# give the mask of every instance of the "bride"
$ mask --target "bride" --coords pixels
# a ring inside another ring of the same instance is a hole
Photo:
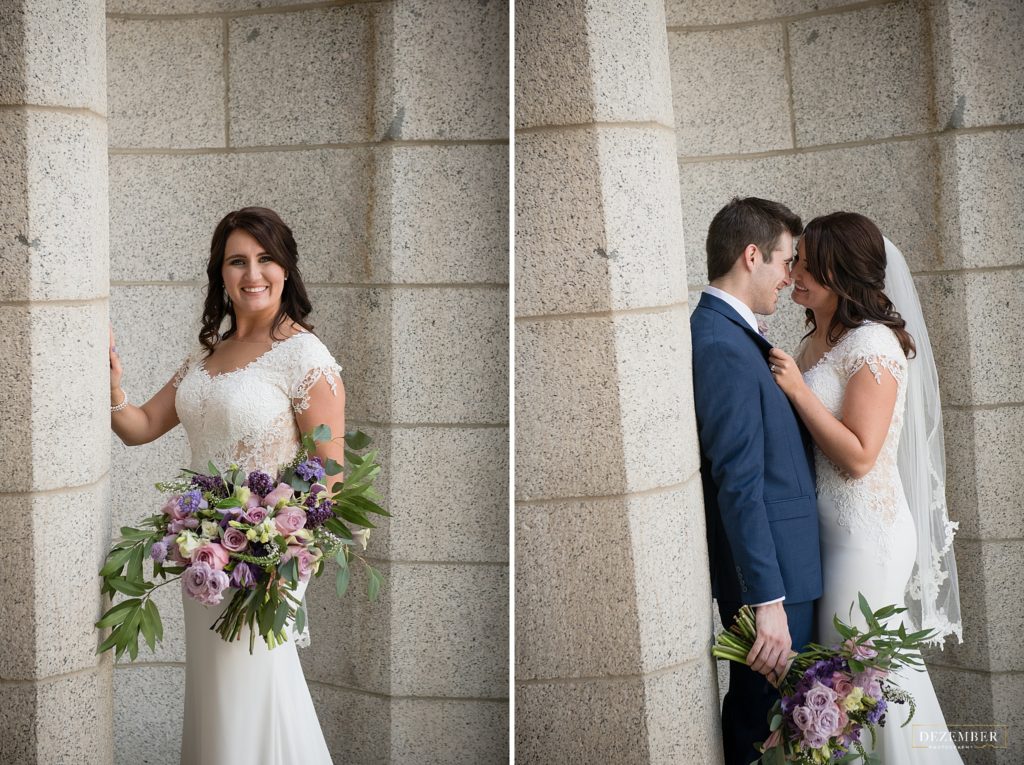
[[[293,458],[300,444],[300,434],[326,423],[333,434],[344,434],[344,393],[336,361],[305,320],[312,309],[297,264],[297,249],[290,228],[270,209],[250,207],[229,214],[215,227],[207,269],[208,283],[199,344],[164,387],[142,406],[131,405],[121,386],[122,368],[110,329],[111,427],[127,446],[152,442],[182,422],[191,448],[191,469],[205,473],[210,460],[221,470],[234,463],[247,472],[260,470],[272,477]],[[307,629],[271,651],[259,637],[250,655],[248,634],[229,644],[209,628],[232,598],[229,590],[220,606],[206,606],[183,594],[186,647],[186,685],[181,765],[315,765],[332,762],[297,655],[296,644],[308,644]],[[318,457],[344,464],[342,439],[318,444]],[[301,582],[296,593],[301,599],[307,583]],[[223,319],[228,318],[228,329],[220,334]]]
[[[955,527],[946,517],[941,417],[934,363],[918,299],[903,257],[870,220],[858,214],[839,212],[810,221],[802,236],[792,274],[794,302],[805,307],[810,330],[798,348],[795,360],[777,348],[770,352],[771,371],[814,439],[824,591],[817,607],[817,640],[827,645],[841,642],[832,624],[833,614],[848,622],[852,603],[855,624],[867,627],[856,606],[860,591],[875,610],[889,604],[907,605],[913,628],[936,628],[938,642],[951,633],[962,639],[952,535]],[[957,750],[914,747],[914,724],[945,730],[946,724],[927,672],[905,669],[891,679],[915,698],[917,710],[912,723],[903,729],[910,710],[904,705],[890,707],[875,750],[887,765],[962,763]]]

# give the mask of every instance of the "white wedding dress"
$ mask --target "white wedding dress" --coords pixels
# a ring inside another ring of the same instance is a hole
[[[297,654],[296,645],[309,645],[308,626],[300,636],[292,632],[289,641],[270,650],[259,635],[250,656],[248,628],[244,628],[239,641],[228,643],[210,628],[235,591],[229,588],[220,606],[206,606],[182,593],[186,640],[186,685],[181,765],[319,765],[332,762]],[[335,392],[340,368],[322,342],[312,333],[302,332],[273,344],[271,349],[242,368],[211,377],[205,370],[202,351],[197,350],[183,363],[174,377],[176,411],[187,435],[191,451],[191,469],[205,473],[210,460],[222,471],[234,463],[247,472],[259,469],[276,478],[280,466],[293,460],[301,438],[294,414],[309,407],[309,389],[323,377]],[[301,582],[297,594],[301,597],[306,585]]]
[[[915,561],[917,537],[897,467],[897,450],[904,417],[908,362],[894,333],[886,326],[870,322],[848,332],[803,376],[808,386],[833,415],[840,418],[847,381],[866,364],[879,384],[883,374],[891,374],[899,384],[895,410],[883,447],[872,470],[857,480],[837,467],[814,446],[824,593],[817,605],[817,642],[834,645],[841,640],[832,623],[834,613],[849,624],[851,603],[853,623],[863,629],[867,627],[858,607],[858,592],[862,592],[874,611],[888,604],[904,605],[905,594]],[[875,750],[885,765],[950,765],[963,762],[956,749],[914,747],[913,732],[915,724],[945,730],[946,724],[927,671],[903,670],[891,679],[914,697],[917,708],[911,723],[901,729],[909,714],[908,705],[890,704]],[[866,736],[865,746],[870,749],[870,737]]]

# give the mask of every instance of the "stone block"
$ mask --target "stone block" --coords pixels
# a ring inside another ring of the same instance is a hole
[[[1019,465],[1018,434],[1024,431],[1024,409],[1018,406],[1007,406],[994,409],[962,410],[948,409],[944,412],[945,442],[947,461],[947,497],[951,518],[960,521],[959,539],[1005,540],[1024,537],[1024,518],[1021,513],[1019,501],[1024,492],[1024,469]]]
[[[517,315],[582,312],[676,304],[683,301],[686,279],[679,208],[677,171],[673,163],[673,136],[665,130],[603,127],[591,130],[527,133],[517,140],[516,204],[517,208]]]
[[[146,286],[120,286],[111,288],[110,317],[123,370],[123,386],[133,404],[142,405],[170,381],[189,353],[200,347],[198,340],[204,288],[193,286]],[[129,462],[151,452],[153,446],[141,446],[139,451],[132,450]],[[152,480],[168,480],[165,470],[188,466],[175,464],[160,466],[161,476]],[[156,466],[146,462],[147,489]],[[138,480],[139,474],[132,471],[131,475]],[[106,388],[103,395],[108,398]],[[104,385],[108,382],[105,374]]]
[[[1019,761],[1021,735],[1024,731],[1024,701],[1019,673],[988,673],[929,664],[929,675],[932,680],[948,724],[991,726],[995,725],[1008,726],[1008,747],[999,749],[970,748],[959,751],[967,765],[1010,765]]]
[[[839,7],[850,4],[850,0],[765,0],[755,3],[746,2],[746,0],[713,0],[697,3],[687,0],[665,0],[667,21],[670,26],[704,26],[732,24],[754,21],[759,21],[791,16]]]
[[[1024,73],[1012,53],[1024,22],[1024,7],[1014,0],[991,0],[981,4],[966,0],[944,0],[933,4],[931,15],[933,22],[932,34],[936,53],[936,95],[938,124],[947,128],[957,128],[1020,123],[1024,120]]]
[[[392,619],[390,659],[391,663],[390,694],[397,696],[507,698],[509,657],[508,571],[504,565],[491,565],[396,563],[391,566],[390,594]]]
[[[0,14],[0,50],[4,51],[5,65],[0,75],[0,104],[28,104],[89,109],[102,117],[106,112],[106,51],[104,46],[106,21],[104,3],[97,0],[44,0],[40,2],[6,3]]]
[[[19,639],[4,642],[0,650],[0,678],[27,680],[71,673],[96,667],[98,660],[95,651],[101,637],[94,627],[103,610],[95,575],[101,566],[106,551],[109,528],[104,515],[110,493],[106,480],[81,489],[22,496],[5,496],[0,503],[0,522],[7,531],[0,543],[0,557],[7,573],[0,581],[0,599],[5,605],[5,617],[11,625],[18,625]],[[75,539],[71,546],[62,542]]]
[[[393,515],[386,526],[387,548],[390,554],[401,560],[508,562],[508,430],[504,428],[412,428],[392,427],[389,434],[389,448],[384,469],[388,475],[388,509]]]
[[[926,14],[922,6],[915,3],[900,3],[867,8],[853,12],[815,17],[791,23],[789,29],[793,100],[797,146],[812,146],[920,133],[935,129],[932,100],[932,77]]]
[[[943,139],[942,194],[943,211],[940,218],[943,228],[942,250],[945,262],[953,267],[978,268],[993,266],[1020,265],[1024,262],[1017,243],[1024,234],[1024,130],[956,135]]]
[[[156,441],[149,444],[132,447],[125,446],[114,433],[111,437],[111,501],[110,505],[113,534],[116,538],[122,526],[137,526],[145,518],[156,513],[167,498],[153,486],[157,481],[166,481],[176,476],[180,469],[190,466],[190,451],[184,428],[179,425]],[[158,377],[154,385],[138,391],[137,404],[142,405],[144,398],[157,392],[155,385],[166,384],[167,380],[161,382]],[[161,377],[165,371],[168,380],[173,372],[168,367],[159,369]]]
[[[376,138],[388,140],[425,140],[508,139],[508,7],[508,1],[467,3],[456,0],[403,0],[381,6],[376,21]]]
[[[311,637],[311,646],[298,651],[308,682],[343,686],[354,692],[367,692],[381,697],[389,695],[393,661],[390,647],[393,642],[392,619],[395,584],[391,564],[373,560],[372,565],[384,574],[385,579],[377,602],[369,602],[366,595],[366,579],[361,565],[354,565],[348,592],[339,600],[335,587],[336,563],[325,566],[323,575],[310,583],[306,595],[308,620]],[[404,616],[395,615],[395,623],[404,629]]]
[[[112,156],[110,161],[111,215],[111,277],[116,281],[196,281],[205,286],[212,234],[219,221],[230,211],[253,205],[273,208],[292,230],[297,243],[300,268],[305,282],[371,282],[374,276],[369,253],[372,160],[369,149],[345,149],[187,156]]]
[[[705,765],[720,763],[722,757],[717,707],[706,702],[714,693],[711,660],[701,659],[696,663],[687,663],[667,672],[647,677],[599,678],[567,683],[530,682],[518,685],[516,703],[516,759],[536,764],[580,765],[597,762],[635,764],[684,762]]]
[[[508,282],[508,196],[509,154],[506,144],[490,145],[411,145],[386,146],[376,151],[376,174],[374,183],[372,280],[379,282],[483,282],[503,284]]]
[[[685,304],[668,310],[603,317],[545,321],[520,321],[517,325],[516,441],[518,445],[516,495],[521,500],[618,494],[680,483],[691,476],[699,463],[694,444],[692,416],[687,408],[691,387],[689,333]],[[658,450],[649,449],[652,442],[662,444]]]
[[[398,765],[496,765],[509,762],[509,746],[508,701],[402,698],[391,702],[391,749],[389,762]]]
[[[693,287],[706,285],[706,233],[713,217],[733,196],[755,196],[784,202],[807,223],[814,217],[840,210],[856,211],[870,217],[903,252],[912,271],[941,267],[937,219],[938,149],[933,139],[916,140],[751,159],[708,162],[681,162],[679,169],[689,285]],[[785,185],[784,198],[780,198],[780,183]]]
[[[72,762],[83,765],[106,765],[113,761],[112,712],[112,684],[110,666],[102,666],[93,671],[74,674],[39,683],[3,684],[5,702],[0,710],[0,729],[6,733],[0,739],[0,763],[57,763]]]
[[[669,32],[669,43],[677,149],[681,156],[745,153],[792,148],[789,96],[784,55],[783,29],[780,24],[705,31]],[[757,119],[750,119],[750,104],[756,104]]]
[[[963,274],[948,273],[923,275],[914,278],[935,358],[942,404],[969,405],[972,401],[971,382],[973,374],[975,347],[975,341],[971,334],[967,304],[967,286]]]
[[[370,140],[371,134],[373,87],[371,70],[371,12],[363,3],[290,13],[235,17],[228,22],[229,90],[229,144],[234,146],[344,143]]]
[[[1024,328],[1018,319],[1024,312],[1024,269],[1000,272],[969,272],[965,275],[966,291],[967,321],[961,328],[968,327],[971,348],[970,359],[973,404],[989,404],[1015,403],[1024,401],[1024,359],[1018,351],[1024,344]]]
[[[383,696],[365,693],[350,688],[340,687],[318,682],[308,682],[309,690],[317,711],[318,719],[333,760],[339,763],[364,763],[368,765],[389,765],[391,744],[388,731],[393,728],[393,701]]]
[[[963,645],[950,639],[941,653],[933,652],[928,655],[939,663],[978,671],[1021,672],[1024,667],[1024,658],[1021,654],[1016,636],[1024,625],[1024,604],[1016,594],[1016,584],[1024,571],[1024,545],[1019,541],[980,541],[958,539],[953,548],[956,552],[961,606],[964,624]]]
[[[107,0],[107,13],[111,15],[124,14],[142,14],[155,16],[177,14],[227,13],[234,12],[258,12],[259,9],[285,7],[295,5],[309,5],[308,0]]]
[[[5,423],[0,459],[4,478],[0,485],[0,492],[24,492],[85,485],[98,481],[109,469],[109,452],[105,449],[82,449],[82,444],[107,444],[109,424],[106,403],[109,399],[106,305],[98,302],[79,304],[0,305],[0,349],[6,362],[0,374],[0,386],[6,393],[0,413],[0,421]]]
[[[0,200],[0,252],[4,262],[4,278],[0,286],[0,300],[86,300],[106,296],[109,279],[107,259],[108,240],[107,215],[106,125],[95,115],[17,109],[0,111],[0,165],[5,177],[5,192]]]
[[[140,666],[119,666],[114,672],[114,739],[116,765],[179,765],[183,719],[185,675],[184,665]]]
[[[225,147],[225,81],[222,19],[213,18],[161,20],[112,19],[107,28],[110,144],[111,148],[157,147],[164,148]]]
[[[589,6],[576,0],[560,0],[556,3],[528,4],[516,8],[516,127],[524,128],[548,125],[575,125],[594,122],[657,122],[665,126],[673,125],[671,85],[663,3],[652,0],[633,0]]]
[[[703,530],[704,524],[699,477],[682,486],[663,491],[620,498],[518,504],[516,509],[517,569],[516,596],[516,677],[524,680],[625,675],[656,671],[705,653],[710,632],[710,608],[694,608],[694,603],[711,603]],[[701,550],[703,561],[693,559],[693,549]]]

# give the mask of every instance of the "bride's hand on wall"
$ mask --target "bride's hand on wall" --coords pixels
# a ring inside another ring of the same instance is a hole
[[[114,331],[111,323],[109,329],[109,352],[110,374],[110,387],[111,391],[115,391],[120,388],[123,374],[123,370],[119,356],[117,352]]]

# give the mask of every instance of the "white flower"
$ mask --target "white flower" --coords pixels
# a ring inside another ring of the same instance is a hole
[[[216,521],[208,520],[204,520],[201,524],[201,537],[208,539],[216,539],[220,534],[220,526]]]
[[[193,553],[202,541],[198,537],[192,530],[183,530],[175,540],[179,547],[180,553],[183,557],[190,559]]]
[[[367,528],[360,528],[352,531],[352,538],[359,543],[364,551],[366,550],[371,529]]]

